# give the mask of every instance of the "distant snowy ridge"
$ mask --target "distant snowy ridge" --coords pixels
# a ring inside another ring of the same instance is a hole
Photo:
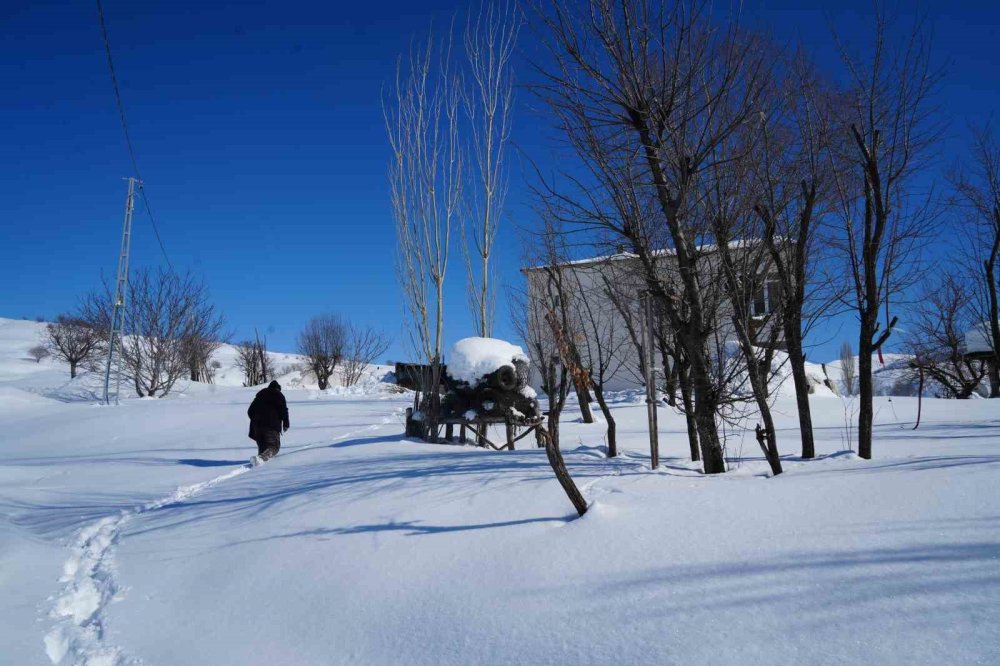
[[[103,373],[81,370],[76,379],[70,381],[67,364],[50,357],[37,362],[28,357],[28,350],[45,341],[47,323],[32,321],[0,318],[0,396],[6,390],[5,399],[16,400],[28,404],[46,398],[67,401],[99,400],[103,392]],[[193,382],[187,379],[180,380],[167,397],[212,389],[213,386],[226,387],[241,387],[245,378],[237,364],[238,353],[235,345],[223,344],[212,355],[213,382]],[[306,356],[269,350],[268,355],[276,374],[275,378],[284,388],[318,389],[316,378],[309,368]],[[366,368],[356,386],[342,387],[341,369],[337,368],[331,378],[330,390],[335,395],[364,395],[379,394],[388,389],[383,380],[391,370],[390,366],[374,364]],[[123,380],[120,393],[123,399],[135,397],[130,385]]]

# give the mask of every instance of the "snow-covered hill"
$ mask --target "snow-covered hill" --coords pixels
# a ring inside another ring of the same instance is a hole
[[[772,479],[750,432],[726,427],[729,473],[707,478],[688,460],[683,418],[662,405],[660,412],[661,469],[649,470],[645,404],[615,403],[621,458],[609,461],[603,454],[604,425],[579,423],[577,413],[567,409],[561,428],[566,462],[591,507],[579,520],[553,476],[544,453],[523,439],[514,453],[403,440],[404,396],[380,393],[355,397],[287,387],[292,426],[276,459],[250,470],[245,410],[255,388],[195,385],[166,400],[126,400],[118,407],[101,407],[67,382],[65,368],[25,358],[39,326],[3,321],[0,329],[0,663],[27,666],[49,664],[172,665],[451,664],[990,664],[1000,652],[1000,494],[1000,414],[992,401],[924,400],[923,424],[914,432],[916,400],[876,398],[875,460],[863,462],[850,452],[843,401],[816,393],[813,400],[819,459],[797,458],[794,402],[780,395],[775,408],[786,473]]]
[[[70,380],[67,365],[51,357],[36,363],[28,354],[28,350],[44,341],[46,323],[40,322],[0,318],[0,387],[6,386],[34,392],[56,400],[97,400],[103,393],[103,377],[98,373],[80,372],[78,379]],[[217,387],[243,387],[244,375],[237,365],[237,351],[234,345],[222,344],[212,356],[214,376],[211,383],[192,382],[184,379],[176,384],[172,393],[174,397],[213,391]],[[304,357],[299,354],[269,351],[268,356],[277,373],[276,378],[283,387],[318,390],[317,382]],[[377,393],[391,389],[384,381],[393,368],[385,365],[373,365],[366,368],[356,386],[348,387],[342,385],[340,368],[335,370],[328,393],[362,395]],[[121,398],[136,397],[123,385]]]

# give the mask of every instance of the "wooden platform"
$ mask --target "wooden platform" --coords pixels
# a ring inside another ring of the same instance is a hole
[[[476,445],[495,450],[514,450],[516,442],[535,432],[536,437],[536,443],[539,448],[544,448],[545,433],[542,418],[536,419],[525,419],[505,417],[485,417],[472,420],[453,418],[442,419],[440,424],[445,426],[445,433],[443,439],[447,442],[455,441],[455,426],[459,426],[458,443],[464,444],[469,441],[469,430]],[[499,445],[490,440],[487,436],[487,430],[490,425],[503,425],[505,429],[505,441]],[[409,424],[411,411],[407,409],[407,422]]]

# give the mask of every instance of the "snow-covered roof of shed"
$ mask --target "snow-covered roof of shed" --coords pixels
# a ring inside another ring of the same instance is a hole
[[[528,358],[521,347],[499,339],[479,337],[469,337],[458,341],[453,345],[447,358],[447,372],[454,379],[474,385],[483,377],[506,365],[512,366],[515,359],[528,363]]]

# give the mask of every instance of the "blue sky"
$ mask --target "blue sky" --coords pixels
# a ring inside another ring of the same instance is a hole
[[[381,87],[392,79],[396,55],[434,20],[443,24],[463,2],[306,3],[293,0],[278,3],[168,2],[105,0],[106,19],[138,161],[173,266],[201,272],[239,340],[259,326],[275,349],[292,350],[297,332],[311,315],[330,310],[383,327],[398,340],[387,356],[408,356],[399,323],[401,308],[393,270],[393,229],[385,176],[387,149],[379,100]],[[94,2],[4,2],[0,20],[0,317],[53,317],[114,271],[129,162],[113,97]],[[966,142],[968,124],[985,121],[1000,105],[996,53],[1000,2],[935,1],[923,5],[934,27],[937,61],[948,68],[939,106],[951,125],[936,166],[950,165]],[[824,66],[835,66],[831,22],[850,40],[871,15],[870,3],[851,0],[835,3],[804,0],[746,3],[746,14],[782,38],[805,40]],[[500,243],[498,259],[504,284],[517,285],[519,253],[513,227],[532,223],[521,168],[515,164],[507,223],[511,233]],[[530,98],[522,91],[513,134],[519,149],[546,166],[545,119],[528,109]],[[456,252],[452,268],[448,342],[472,333],[463,297],[463,268]],[[135,215],[134,265],[157,265],[163,260],[141,205]],[[853,331],[828,328],[815,358],[832,358],[841,339],[855,338]],[[512,337],[501,294],[496,336]]]

